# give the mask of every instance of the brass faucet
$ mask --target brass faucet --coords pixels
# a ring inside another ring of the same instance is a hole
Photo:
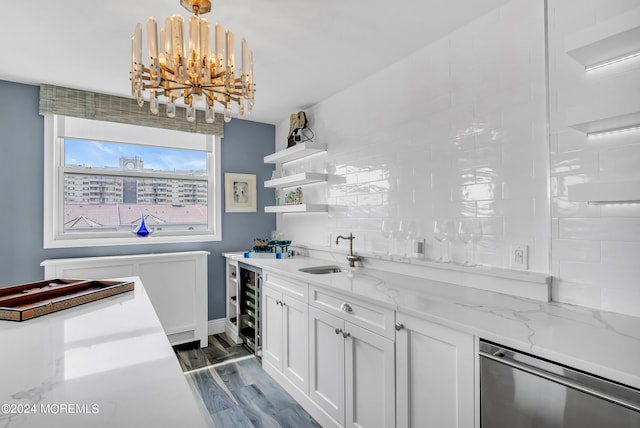
[[[341,235],[337,236],[336,241],[336,245],[338,245],[340,239],[350,240],[350,246],[349,255],[346,257],[349,262],[349,266],[353,268],[354,266],[355,268],[355,262],[361,260],[359,256],[353,254],[353,241],[355,238],[351,232],[349,236],[350,237],[346,237]]]

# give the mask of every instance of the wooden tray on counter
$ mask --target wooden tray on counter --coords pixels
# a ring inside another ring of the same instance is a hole
[[[135,282],[92,280],[53,279],[0,288],[0,320],[21,321],[84,304],[97,300],[133,290]]]

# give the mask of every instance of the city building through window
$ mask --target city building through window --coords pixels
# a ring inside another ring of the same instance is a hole
[[[53,179],[48,189],[50,215],[45,220],[45,243],[52,247],[71,246],[195,241],[219,239],[219,185],[215,152],[219,142],[210,136],[103,122],[97,127],[94,121],[52,115],[46,120],[45,153],[46,160],[45,171]],[[135,233],[143,220],[150,234],[142,238]]]

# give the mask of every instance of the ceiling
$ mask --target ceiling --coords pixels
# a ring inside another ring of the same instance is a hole
[[[245,36],[254,54],[254,70],[256,85],[256,103],[253,113],[246,119],[268,123],[279,123],[298,110],[303,110],[403,58],[479,16],[503,4],[509,0],[315,0],[213,0],[213,11],[205,16],[212,24],[216,22],[234,31],[237,40]],[[4,59],[0,64],[0,79],[31,84],[45,83],[130,97],[130,40],[136,22],[144,22],[151,15],[158,17],[159,23],[172,14],[179,13],[188,18],[189,13],[181,7],[178,0],[104,0],[99,2],[74,0],[38,0],[30,2],[12,1],[2,3],[3,23],[0,27],[0,41]]]

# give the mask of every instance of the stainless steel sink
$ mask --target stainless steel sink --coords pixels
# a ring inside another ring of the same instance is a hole
[[[299,271],[306,273],[315,274],[326,274],[333,273],[348,272],[348,270],[336,265],[329,265],[325,266],[316,266],[304,268],[300,268]]]

